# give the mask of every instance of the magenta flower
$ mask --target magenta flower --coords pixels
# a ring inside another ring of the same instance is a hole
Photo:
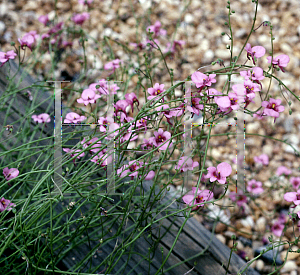
[[[139,100],[137,98],[136,94],[132,92],[133,93],[125,94],[125,98],[127,102],[131,105],[132,113],[133,111],[133,105],[136,101],[137,105],[139,105]]]
[[[247,184],[247,191],[254,194],[259,194],[263,192],[264,191],[262,187],[262,183],[259,181],[255,181],[257,180],[254,179],[250,180]]]
[[[147,97],[148,100],[150,100],[157,97],[157,96],[166,91],[164,88],[164,84],[155,83],[154,87],[152,88],[148,88],[148,93],[152,96]],[[164,96],[162,99],[163,103],[164,101]]]
[[[71,112],[67,114],[65,120],[64,118],[64,123],[76,123],[81,122],[87,118],[85,116],[81,116],[74,112]]]
[[[39,123],[49,123],[51,121],[50,116],[49,114],[43,113],[39,115],[32,115],[32,119],[36,122]]]
[[[141,143],[141,148],[144,150],[151,150],[153,148],[154,144],[155,137],[150,137],[148,140],[144,138],[143,141],[142,145]]]
[[[85,106],[89,104],[90,103],[92,104],[96,102],[96,99],[100,98],[101,96],[97,94],[91,89],[84,89],[82,93],[81,98],[77,99],[78,104],[79,103],[83,103]]]
[[[91,144],[92,144],[94,145],[90,146],[94,149],[90,149],[90,151],[89,151],[91,154],[96,153],[99,151],[102,146],[101,141],[100,142],[99,138],[95,137],[87,141],[86,142],[85,136],[81,142],[81,145],[82,143],[84,149],[88,148]],[[94,144],[92,143],[94,143],[96,144]]]
[[[268,101],[263,101],[262,103],[262,107],[266,107],[265,108],[263,112],[264,115],[275,117],[274,122],[275,124],[276,118],[280,117],[279,116],[279,113],[284,111],[285,109],[285,107],[281,105],[281,99],[276,99],[270,98],[270,100]]]
[[[75,14],[72,18],[72,20],[75,24],[82,25],[88,18],[89,20],[90,14],[86,12],[81,13],[83,14]]]
[[[12,50],[5,53],[6,52],[0,52],[0,62],[3,64],[0,67],[2,67],[9,59],[13,59],[18,55]]]
[[[263,69],[259,67],[255,67],[247,71],[242,71],[241,70],[240,75],[245,77],[245,80],[249,80],[250,79],[255,82],[259,84],[262,89],[262,83],[261,85],[260,80],[262,80],[266,77],[263,74]]]
[[[158,130],[158,132],[154,132],[155,139],[153,141],[154,146],[159,147],[158,149],[161,150],[166,150],[168,147],[169,143],[165,141],[170,140],[171,136],[171,133],[167,131],[164,132],[160,127]],[[170,148],[173,144],[172,141],[171,143],[170,141]],[[165,142],[166,142],[163,146],[159,146]]]
[[[13,207],[17,206],[13,203],[11,203],[11,201],[6,199],[5,200],[3,196],[0,200],[0,212],[2,212],[6,210],[9,211],[13,208],[11,207]]]
[[[145,165],[147,165],[147,163],[143,163],[142,161],[137,161],[133,160],[135,161],[129,161],[129,164],[123,165],[121,168],[117,169],[117,175],[118,173],[121,178],[128,176],[132,176],[131,177],[132,180],[135,176],[136,179],[140,171],[142,171],[142,169],[145,169]],[[154,178],[155,174],[155,172],[151,170],[146,175],[145,180],[150,180]]]
[[[104,167],[111,163],[112,163],[112,155],[110,155],[106,154],[106,149],[105,149],[101,151],[100,152],[100,153],[94,156],[91,160],[92,162],[96,163],[96,164],[101,166]]]
[[[167,118],[167,122],[171,125],[174,125],[170,122],[170,118],[175,116],[179,116],[180,112],[179,113],[177,109],[170,110],[170,108],[167,104],[163,104],[165,105],[162,105],[156,108],[157,111],[161,111],[157,114],[162,114]]]
[[[92,4],[94,0],[78,0],[78,3],[83,5],[87,5],[88,6]]]
[[[49,19],[48,15],[41,15],[38,19],[38,21],[42,23],[43,24],[45,25],[43,26],[47,26],[47,25],[49,21]]]
[[[272,60],[272,56],[269,56],[267,57],[268,63],[271,63],[271,60],[272,62],[272,65],[274,69],[276,65],[277,66],[282,70],[280,71],[285,72],[282,67],[286,67],[290,60],[289,56],[287,55],[280,55],[278,56],[274,58],[273,57],[273,62]]]
[[[131,104],[126,100],[118,100],[116,103],[115,105],[114,103],[115,113],[117,117],[118,113],[118,112],[122,112],[126,114],[126,108]]]
[[[194,82],[197,88],[201,88],[201,89],[205,86],[211,86],[212,83],[216,83],[216,79],[213,78],[217,75],[215,74],[211,74],[208,76],[200,72],[196,71],[191,76],[192,81]]]
[[[100,131],[102,132],[106,132],[109,127],[109,125],[114,123],[114,119],[110,117],[105,117],[107,118],[101,117],[100,117],[98,121],[98,123],[100,126]]]
[[[280,237],[282,233],[284,228],[284,224],[280,223],[282,222],[276,221],[271,228],[271,230],[275,236]]]
[[[182,200],[187,204],[191,206],[194,205],[196,206],[192,208],[192,211],[194,211],[203,206],[205,205],[202,203],[213,199],[213,192],[209,190],[200,190],[198,189],[196,198],[194,199],[197,188],[196,187],[192,187],[192,190],[188,192],[185,196],[182,197]]]
[[[292,171],[284,166],[281,166],[277,168],[276,175],[279,176],[283,174],[288,175],[290,175]]]
[[[263,56],[263,54],[264,56],[266,51],[264,47],[260,46],[255,46],[251,48],[251,44],[249,43],[247,43],[245,47],[245,49],[247,52],[247,57],[250,61],[250,55],[255,66],[255,62],[254,57],[258,58]]]
[[[290,181],[294,189],[298,189],[300,185],[300,177],[292,177],[291,176]]]
[[[196,115],[200,115],[198,114],[201,112],[199,111],[204,109],[204,105],[203,104],[199,104],[199,102],[202,100],[199,98],[192,97],[191,100],[191,106],[188,106],[185,108],[189,111],[196,114]],[[184,101],[187,106],[187,100],[187,99],[184,100]],[[180,111],[179,115],[183,114]]]
[[[184,46],[186,42],[183,40],[174,40],[172,45],[172,47],[170,42],[167,43],[167,46],[164,52],[165,53],[171,52],[174,55],[177,49],[182,50],[183,48],[183,44]]]
[[[79,149],[78,149],[74,150],[76,149],[63,148],[63,152],[64,151],[69,154],[70,154],[71,159],[72,158],[77,155],[78,155],[76,158],[73,159],[73,162],[76,167],[75,160],[77,158],[79,159],[85,155],[86,154]],[[83,153],[80,154],[79,155],[77,154],[81,152]]]
[[[218,105],[221,110],[222,111],[226,110],[231,106],[231,102],[228,96],[227,95],[225,96],[222,95],[222,93],[219,94],[223,96],[216,96],[214,98],[215,103]]]
[[[183,158],[182,156],[178,162],[178,165],[175,166],[175,169],[180,169],[181,172],[184,172],[188,170],[192,170],[196,167],[200,165],[199,164],[198,162],[193,162],[193,160],[192,159],[187,157],[188,156],[183,156]]]
[[[238,192],[237,193],[233,192],[230,193],[229,196],[231,200],[237,203],[237,205],[241,207],[245,205],[243,204],[247,204],[247,196],[245,195],[244,194],[242,190],[238,190]]]
[[[160,35],[164,36],[168,33],[167,32],[165,29],[161,29],[161,23],[160,21],[156,21],[154,25],[149,25],[151,26],[147,27],[147,32],[152,32],[153,34],[154,32],[153,37],[156,37]]]
[[[36,31],[31,31],[27,33],[21,39],[19,38],[18,40],[21,45],[22,50],[26,49],[23,47],[28,47],[32,52],[32,48],[35,46],[37,38],[40,36],[38,35],[37,35]]]
[[[123,61],[119,59],[116,59],[112,61],[105,64],[104,67],[105,70],[113,70],[112,73],[118,68],[119,68],[121,63],[123,63]]]
[[[259,156],[256,156],[253,158],[256,163],[262,163],[264,165],[268,165],[269,163],[269,158],[267,154],[263,154]]]
[[[16,178],[19,174],[19,170],[16,168],[10,168],[10,169],[7,167],[3,169],[3,174],[4,176],[7,181],[11,179]]]
[[[217,180],[220,184],[225,184],[226,182],[226,177],[230,175],[232,171],[231,165],[225,162],[221,162],[223,163],[218,164],[217,168],[213,167],[209,167],[207,168],[208,172],[206,176],[206,178],[210,178],[210,182],[213,182]]]
[[[292,202],[296,205],[299,205],[300,203],[300,189],[298,190],[296,191],[298,192],[288,192],[284,194],[284,199],[289,202],[294,201]]]

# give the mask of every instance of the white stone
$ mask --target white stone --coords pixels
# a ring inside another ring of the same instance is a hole
[[[292,270],[297,270],[297,264],[293,261],[287,261],[284,266],[280,271],[280,273],[284,273],[294,271]]]
[[[244,227],[249,228],[247,227],[253,228],[254,226],[254,221],[252,217],[250,216],[249,215],[246,219],[242,219],[241,222]]]
[[[282,43],[281,45],[280,43],[280,48],[283,52],[288,53],[294,52],[293,51],[293,50],[291,46],[286,43]]]
[[[226,244],[226,239],[223,235],[219,234],[217,234],[216,237],[218,239],[222,242],[220,243]]]
[[[256,230],[262,232],[264,232],[266,228],[266,218],[264,217],[260,217],[256,222]]]
[[[259,259],[256,261],[256,268],[258,271],[262,271],[265,265],[263,261]]]
[[[184,20],[187,24],[189,24],[193,22],[194,20],[194,18],[192,14],[189,13],[185,15]]]
[[[230,51],[226,49],[217,49],[215,52],[217,57],[225,60],[230,58]]]

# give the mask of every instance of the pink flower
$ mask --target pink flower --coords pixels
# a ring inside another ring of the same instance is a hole
[[[284,174],[286,175],[290,175],[292,171],[284,166],[281,166],[277,168],[276,175],[280,176],[280,175]]]
[[[3,64],[0,67],[2,67],[9,59],[13,59],[18,55],[12,50],[5,53],[6,52],[0,52],[0,62]]]
[[[126,108],[131,104],[126,100],[119,100],[115,103],[117,104],[114,104],[115,112],[116,117],[118,114],[118,112],[122,112],[126,114]]]
[[[102,146],[101,141],[100,142],[99,138],[95,137],[87,141],[86,142],[85,136],[81,142],[81,145],[82,143],[84,149],[88,148],[91,144],[92,144],[94,145],[90,146],[94,149],[90,149],[90,151],[89,151],[91,154],[96,153],[99,151]],[[96,144],[94,144],[92,143],[94,143]]]
[[[200,190],[198,189],[196,198],[194,199],[197,188],[196,187],[192,187],[192,190],[187,193],[182,199],[186,204],[190,205],[190,206],[194,205],[196,206],[192,208],[192,211],[194,211],[201,207],[205,205],[202,203],[213,199],[213,195],[212,191],[208,190]]]
[[[225,184],[226,182],[226,177],[230,175],[232,171],[231,165],[225,162],[221,162],[223,163],[218,164],[217,168],[213,167],[209,167],[207,168],[208,172],[206,176],[206,178],[210,178],[210,182],[213,182],[217,180],[220,184]]]
[[[28,47],[32,52],[32,48],[35,46],[37,38],[40,36],[36,34],[36,31],[31,31],[27,33],[21,39],[19,38],[18,40],[21,45],[22,50],[24,50],[24,47]]]
[[[81,122],[87,118],[85,116],[81,116],[74,112],[71,112],[67,114],[65,120],[64,118],[64,123],[76,123]]]
[[[263,154],[259,156],[256,156],[253,158],[256,163],[262,163],[264,165],[268,165],[269,163],[269,159],[268,155],[264,154]]]
[[[143,144],[141,144],[141,148],[145,150],[149,150],[150,148],[150,151],[153,147],[155,139],[155,137],[150,137],[148,140],[144,138],[143,140]]]
[[[244,194],[242,190],[238,190],[238,192],[237,193],[233,192],[230,193],[229,196],[232,201],[236,202],[239,207],[244,206],[244,204],[247,204],[247,196],[245,195]]]
[[[192,170],[196,167],[200,165],[199,164],[198,162],[193,162],[193,160],[192,159],[187,157],[188,156],[183,156],[183,158],[182,156],[178,162],[178,165],[175,166],[175,169],[180,169],[181,172],[184,172],[188,170]]]
[[[189,111],[196,114],[196,115],[200,115],[198,114],[201,112],[199,111],[204,109],[204,105],[203,104],[199,104],[199,102],[202,100],[199,98],[192,97],[191,100],[191,106],[188,106],[185,108]],[[187,99],[184,100],[184,101],[187,106],[187,100]],[[181,115],[181,113],[178,114]]]
[[[160,147],[157,149],[162,150],[166,150],[168,147],[169,143],[170,143],[170,147],[174,144],[171,142],[166,142],[168,139],[169,141],[171,137],[171,133],[167,131],[164,132],[160,127],[158,130],[158,132],[154,132],[155,138],[153,141],[153,143],[156,147]],[[163,146],[159,146],[163,144],[164,142],[165,144]]]
[[[281,105],[281,99],[276,99],[270,98],[270,100],[268,101],[263,101],[262,103],[262,107],[265,107],[263,114],[269,116],[275,117],[274,122],[275,124],[276,118],[280,117],[279,116],[279,113],[284,111],[285,109],[285,107]]]
[[[286,67],[290,60],[289,56],[287,55],[280,55],[278,56],[274,58],[273,57],[273,62],[272,60],[272,56],[269,56],[267,57],[268,63],[271,63],[271,60],[272,62],[272,65],[274,69],[276,65],[280,68],[282,72],[285,72],[282,67]]]
[[[104,167],[111,163],[112,163],[112,155],[110,155],[106,154],[106,149],[105,149],[101,151],[100,152],[100,153],[94,156],[91,160],[92,162],[96,163],[96,164],[101,166]]]
[[[42,23],[42,25],[43,23],[45,27],[48,23],[49,21],[49,19],[48,15],[41,15],[38,19],[38,21]]]
[[[72,158],[77,155],[78,155],[76,158],[73,159],[74,165],[76,165],[75,163],[75,159],[77,158],[79,159],[85,155],[86,154],[79,149],[75,149],[77,150],[67,148],[63,148],[63,152],[64,151],[69,154],[70,154],[71,159]],[[79,155],[77,154],[81,152],[83,153],[80,154]]]
[[[32,115],[32,118],[35,122],[40,123],[49,123],[51,120],[49,114],[43,113],[39,115]]]
[[[258,58],[263,56],[263,54],[264,56],[266,51],[264,47],[260,46],[255,46],[251,48],[251,44],[249,43],[247,43],[245,47],[245,49],[247,52],[247,57],[250,61],[250,55],[255,66],[255,62],[254,57]]]
[[[175,116],[179,116],[177,115],[180,114],[177,109],[173,110],[170,110],[170,108],[167,104],[163,104],[165,105],[162,105],[156,108],[157,111],[162,111],[158,113],[159,115],[163,113],[163,115],[167,118],[167,122],[171,125],[173,124],[170,122],[170,118]]]
[[[152,96],[147,97],[148,100],[150,100],[157,97],[157,96],[166,91],[164,88],[164,84],[155,83],[154,87],[152,88],[148,88],[148,93]],[[163,103],[164,101],[164,96],[162,99]]]
[[[292,177],[291,176],[290,181],[294,189],[298,189],[300,185],[300,177]]]
[[[152,32],[153,34],[154,32],[153,37],[156,37],[160,35],[165,36],[167,33],[167,31],[163,29],[161,29],[161,25],[160,21],[156,21],[154,25],[149,25],[151,26],[147,27],[147,32]]]
[[[78,0],[78,3],[83,5],[87,5],[88,6],[92,4],[94,0]]]
[[[263,74],[263,69],[259,67],[255,67],[247,71],[242,71],[241,70],[240,75],[245,77],[245,80],[249,80],[250,79],[255,82],[259,84],[262,89],[262,86],[260,82],[260,80],[262,80],[266,77]]]
[[[200,72],[196,71],[191,76],[192,81],[194,82],[197,88],[201,88],[201,89],[205,86],[211,86],[212,83],[216,83],[216,79],[213,78],[217,75],[215,74],[211,74],[208,76]]]
[[[102,132],[106,132],[109,127],[109,125],[114,123],[114,119],[110,117],[105,117],[107,118],[101,117],[100,117],[98,121],[98,124],[100,124],[100,131]]]
[[[147,165],[147,163],[143,163],[142,161],[137,161],[133,160],[135,161],[129,161],[129,164],[123,165],[121,168],[117,169],[117,175],[118,173],[121,178],[128,176],[131,176],[131,179],[135,178],[133,177],[137,178],[139,171],[141,172],[145,169],[145,165]],[[155,172],[151,170],[146,175],[145,180],[150,180],[154,178],[155,174]]]
[[[83,14],[75,14],[72,18],[72,22],[73,20],[75,24],[82,25],[88,18],[89,20],[90,14],[86,12],[81,13]]]
[[[2,212],[6,210],[9,211],[13,208],[11,207],[13,207],[17,206],[13,203],[11,203],[11,201],[6,199],[5,200],[3,196],[0,200],[0,212]]]
[[[118,68],[119,68],[121,63],[123,63],[123,61],[119,59],[116,59],[112,61],[105,64],[104,67],[105,70],[114,70],[111,72],[113,72]]]
[[[250,180],[247,184],[247,191],[252,193],[255,194],[259,194],[263,192],[264,191],[262,187],[262,183],[259,181],[255,181],[257,180],[254,179]]]
[[[275,236],[280,237],[282,233],[284,228],[284,224],[280,223],[282,222],[276,221],[271,228],[271,230]]]
[[[7,181],[11,179],[16,178],[19,174],[19,170],[16,168],[10,168],[10,169],[7,167],[3,169],[3,174],[4,176]]]
[[[221,92],[220,95],[222,95],[222,96],[215,96],[214,99],[215,103],[218,105],[221,110],[222,111],[226,110],[231,106],[231,102],[228,96],[225,96],[224,97]]]
[[[96,99],[100,98],[101,96],[97,94],[95,94],[95,92],[91,89],[84,89],[82,93],[81,98],[77,99],[78,104],[79,103],[83,103],[85,106],[89,104],[90,103],[92,104],[96,102]]]
[[[294,201],[292,202],[296,205],[299,205],[300,203],[300,189],[298,190],[296,191],[298,192],[288,192],[284,194],[284,199],[289,202]]]
[[[179,47],[180,50],[184,49],[183,48],[183,44],[184,46],[186,42],[183,40],[174,40],[173,44],[172,45],[171,47],[171,43],[169,43],[168,41],[167,46],[164,52],[165,53],[171,52],[173,55]]]
[[[133,105],[136,101],[137,105],[139,105],[139,100],[137,98],[136,94],[132,92],[133,93],[125,94],[125,98],[127,102],[131,105],[132,113],[133,111]]]

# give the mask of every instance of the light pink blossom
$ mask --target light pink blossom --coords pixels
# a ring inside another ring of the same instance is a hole
[[[300,185],[300,177],[291,177],[290,179],[290,183],[291,183],[294,189],[298,189]]]
[[[272,60],[272,56],[269,56],[267,57],[268,63],[271,63],[271,60],[272,62],[273,69],[274,67],[275,69],[277,65],[283,73],[284,72],[285,72],[283,68],[284,67],[286,67],[290,60],[289,56],[287,55],[281,54],[283,55],[276,56],[278,57],[273,58],[273,62]]]
[[[196,167],[200,165],[199,164],[197,161],[195,162],[190,158],[186,156],[184,156],[180,158],[178,162],[178,165],[175,166],[175,169],[180,169],[181,172],[184,172],[188,170],[192,170]]]
[[[87,118],[85,116],[81,116],[78,114],[74,112],[71,112],[67,114],[65,120],[64,118],[64,123],[76,123],[81,122]]]
[[[275,222],[274,222],[273,226],[272,224],[271,230],[275,236],[280,237],[282,234],[284,228],[284,224],[280,223],[282,222],[277,221]]]
[[[167,131],[163,131],[163,129],[159,128],[157,132],[154,132],[155,139],[153,141],[154,146],[159,147],[158,149],[161,150],[166,150],[168,147],[169,145],[170,147],[174,144],[171,142],[165,142],[171,139],[171,133]],[[161,146],[164,142],[165,144],[162,146]]]
[[[0,52],[0,61],[2,64],[0,67],[1,67],[7,62],[8,62],[9,59],[13,59],[18,55],[12,50],[5,53],[6,52]]]
[[[147,27],[147,32],[151,32],[153,33],[153,37],[155,37],[160,36],[158,35],[164,36],[168,33],[167,32],[165,29],[161,29],[161,23],[160,21],[156,21],[154,25],[151,25]]]
[[[276,175],[279,176],[283,174],[288,175],[290,175],[292,171],[284,166],[281,166],[277,168]]]
[[[264,47],[260,46],[255,46],[251,48],[251,44],[249,43],[247,43],[245,47],[245,49],[247,52],[247,57],[250,61],[250,57],[251,57],[254,64],[255,66],[255,62],[254,57],[258,58],[263,56],[263,54],[264,56],[266,51]]]
[[[167,90],[164,89],[164,84],[155,83],[154,87],[148,88],[148,90],[147,90],[150,95],[150,96],[146,98],[149,100],[150,100],[154,98],[158,98],[156,97]],[[164,101],[164,96],[162,99],[163,103]]]
[[[4,198],[3,196],[0,200],[0,212],[2,212],[6,210],[9,211],[13,208],[11,207],[13,207],[17,206],[9,200],[5,199]]]
[[[83,90],[83,91],[81,95],[81,98],[77,99],[78,104],[79,103],[83,103],[86,107],[89,103],[93,104],[97,101],[95,100],[101,97],[101,96],[97,94],[91,89],[87,89]]]
[[[279,116],[279,113],[284,111],[285,109],[285,107],[281,105],[281,99],[276,99],[270,98],[270,100],[268,101],[263,101],[262,103],[262,107],[266,107],[265,108],[263,112],[263,115],[271,116],[275,118],[274,121],[275,124],[276,118],[280,117]]]
[[[75,14],[72,18],[72,20],[75,24],[82,25],[88,18],[89,20],[90,14],[86,12],[81,13],[83,14]]]
[[[41,15],[38,19],[38,21],[42,23],[42,25],[43,23],[45,27],[48,23],[49,21],[49,19],[48,15]]]
[[[214,77],[217,75],[215,74],[211,74],[208,76],[200,72],[196,71],[191,76],[192,81],[195,83],[196,87],[201,89],[206,86],[211,86],[212,83],[216,83],[216,79]]]
[[[231,165],[225,162],[221,162],[223,163],[218,164],[217,168],[213,167],[209,167],[207,168],[208,172],[206,176],[207,179],[210,178],[210,182],[213,182],[217,180],[220,184],[225,184],[226,182],[226,177],[227,177],[231,174],[232,170]]]
[[[263,192],[264,191],[262,187],[262,183],[259,181],[255,181],[257,180],[254,179],[250,180],[247,184],[247,191],[254,194],[259,194]]]
[[[39,123],[49,123],[51,121],[50,116],[49,114],[43,113],[39,115],[32,115],[32,119],[36,122]]]
[[[267,154],[261,154],[260,156],[256,156],[253,158],[256,163],[262,163],[264,165],[268,165],[269,163],[269,158]]]
[[[3,174],[4,176],[7,181],[11,179],[16,178],[19,174],[19,170],[16,168],[10,168],[10,169],[7,167],[3,169]]]
[[[104,67],[105,70],[112,70],[112,73],[118,68],[121,66],[119,65],[123,63],[123,61],[119,59],[116,59],[112,61],[105,64]]]
[[[193,205],[196,206],[192,208],[192,211],[194,211],[203,206],[205,205],[202,203],[213,199],[213,192],[209,190],[199,190],[198,188],[197,194],[195,199],[194,199],[197,188],[196,187],[192,187],[192,190],[188,192],[185,196],[182,197],[182,200],[187,204],[191,206]]]
[[[229,196],[232,201],[236,202],[239,207],[241,207],[245,205],[246,203],[247,205],[247,197],[243,192],[242,190],[238,190],[238,192],[237,193],[233,192],[230,193]]]
[[[284,194],[284,199],[289,202],[293,201],[292,202],[296,205],[299,205],[300,203],[300,189],[298,190],[296,191],[298,192],[288,192]]]

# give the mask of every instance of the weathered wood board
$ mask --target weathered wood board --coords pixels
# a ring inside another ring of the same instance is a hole
[[[114,260],[116,264],[111,274],[182,274],[201,274],[205,275],[216,274],[225,275],[231,249],[224,245],[210,232],[194,218],[189,218],[185,224],[181,233],[168,259],[165,263],[162,270],[158,271],[171,248],[178,232],[185,219],[182,212],[178,213],[179,217],[173,216],[162,219],[161,223],[155,223],[150,230],[146,232],[131,245],[131,258],[125,253],[118,261]],[[92,240],[88,243],[77,243],[75,249],[70,244],[71,248],[62,261],[69,271],[84,272],[95,269],[99,272],[105,272],[106,265],[100,265],[111,251],[121,251],[122,243],[131,233],[137,234],[133,221],[128,219],[127,224],[122,226],[123,237],[119,239],[117,245],[115,240],[109,240],[120,227],[123,221],[118,217],[102,217],[111,220],[111,227],[104,230],[105,238],[101,244],[98,240]],[[8,124],[14,125],[14,131],[21,131],[23,120],[27,115],[25,106],[30,106],[29,100],[22,92],[18,92],[14,100],[7,90],[7,66],[3,66],[0,70],[0,96],[7,94],[7,98],[0,102],[1,129]],[[181,205],[175,201],[174,193],[169,192],[161,201],[161,211],[158,216],[152,214],[154,221],[166,216],[170,211],[181,210]],[[38,109],[33,111],[38,114],[46,112],[54,115],[54,98],[47,91],[40,91],[35,100],[40,103]],[[48,127],[38,126],[40,132],[36,132],[35,137],[49,137],[49,139],[39,143],[41,150],[43,145],[53,142],[53,134],[54,124],[52,120]],[[236,274],[246,263],[237,255],[233,253],[227,274]],[[137,195],[142,187],[146,193],[155,185],[152,191],[159,193],[158,182],[144,181],[143,185],[136,189]],[[13,137],[2,142],[1,151],[22,144],[22,139],[18,140]],[[17,90],[30,86],[35,80],[26,73]],[[95,253],[91,260],[87,261],[85,267],[80,269],[73,268],[91,252]],[[66,200],[56,205],[55,212],[59,213],[70,202]],[[250,267],[244,274],[255,275],[260,274]],[[10,61],[12,69],[11,75],[16,71],[17,67],[15,63]],[[80,210],[84,213],[89,211],[87,203]],[[154,248],[152,240],[160,239],[158,246]],[[153,250],[151,254],[151,263],[147,257],[149,249]],[[87,228],[86,232],[92,236],[94,229]],[[8,136],[3,130],[1,140]],[[78,209],[73,219],[80,217]],[[116,203],[121,199],[117,196],[113,196]],[[4,120],[6,112],[10,112],[8,119]],[[65,217],[60,220],[61,227],[65,222]],[[37,155],[33,155],[31,161],[37,160]],[[131,202],[132,206],[140,206],[135,202]],[[31,119],[32,130],[36,127]],[[200,253],[205,250],[204,254],[194,257]],[[1,164],[4,159],[0,157]],[[163,212],[162,209],[169,205]],[[129,202],[123,201],[123,205]],[[144,209],[146,213],[150,209]],[[14,79],[19,80],[20,76]],[[73,228],[76,230],[76,224]],[[19,74],[23,73],[22,69]]]

